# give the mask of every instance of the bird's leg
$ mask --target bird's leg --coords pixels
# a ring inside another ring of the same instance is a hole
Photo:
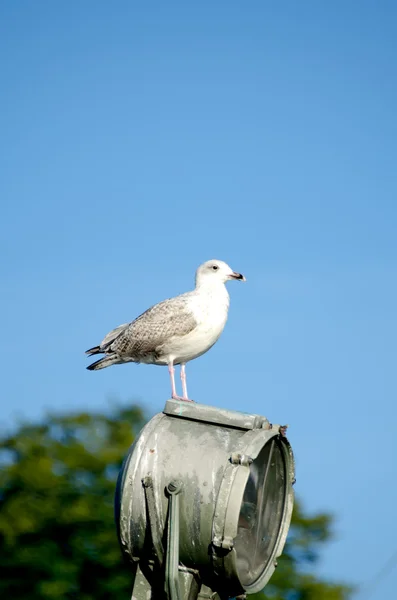
[[[168,364],[168,369],[170,377],[172,394],[171,397],[174,399],[179,399],[176,392],[175,379],[174,375],[175,371],[174,367],[172,362]]]
[[[170,363],[169,365],[168,363],[168,368],[170,376],[171,384],[172,395],[171,398],[177,400],[190,401],[187,396],[186,381],[186,377],[184,373],[184,382],[181,375],[183,390],[184,397],[181,397],[177,395],[176,390],[174,373],[175,371],[173,364],[174,363]]]
[[[186,378],[186,373],[185,368],[186,366],[183,362],[181,365],[180,378],[181,378],[183,394],[182,399],[188,401],[189,401],[187,389]]]

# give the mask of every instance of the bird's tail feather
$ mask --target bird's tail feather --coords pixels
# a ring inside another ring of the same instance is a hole
[[[95,346],[85,351],[85,355],[86,354],[89,356],[97,354],[102,352],[102,349],[101,351],[100,346]]]
[[[86,368],[89,370],[99,370],[120,362],[119,357],[115,354],[109,354],[111,355],[106,356],[91,364]]]

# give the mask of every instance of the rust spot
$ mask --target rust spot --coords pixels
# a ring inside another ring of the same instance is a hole
[[[150,449],[149,451],[150,453],[154,453],[155,451],[155,449]]]

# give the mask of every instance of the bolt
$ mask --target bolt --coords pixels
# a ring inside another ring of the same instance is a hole
[[[180,491],[182,487],[182,483],[179,481],[175,480],[171,480],[171,482],[167,485],[167,489],[170,494],[174,494],[180,492]]]

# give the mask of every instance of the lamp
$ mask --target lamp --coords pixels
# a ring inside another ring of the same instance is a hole
[[[277,557],[281,554],[289,528],[293,504],[294,462],[291,447],[285,436],[284,428],[270,424],[265,417],[180,401],[168,400],[162,413],[155,415],[142,430],[128,453],[119,476],[116,498],[116,519],[122,552],[132,564],[135,575],[133,597],[142,600],[165,596],[170,600],[193,600],[198,597],[233,597],[259,591],[264,587],[275,569]]]

